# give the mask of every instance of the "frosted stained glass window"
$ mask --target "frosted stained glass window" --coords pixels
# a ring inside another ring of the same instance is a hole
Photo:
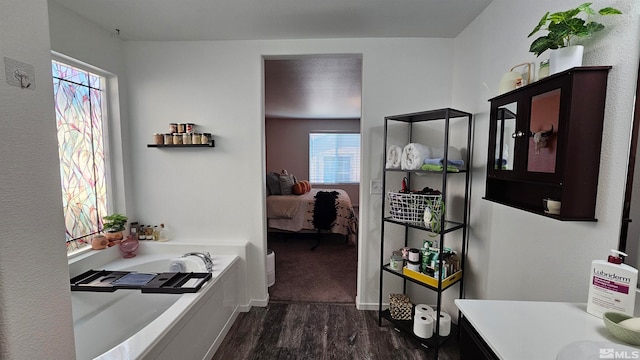
[[[103,124],[104,85],[106,81],[103,77],[57,61],[52,61],[52,68],[54,91],[54,97],[63,202],[64,216],[66,231],[67,250],[72,251],[89,243],[85,238],[101,229],[102,219],[107,213],[107,196]]]

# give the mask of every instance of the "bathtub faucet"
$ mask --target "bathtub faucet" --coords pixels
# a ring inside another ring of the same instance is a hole
[[[209,252],[189,252],[185,254],[181,257],[193,256],[200,257],[198,258],[202,259],[206,267],[207,272],[212,272],[213,270],[213,261],[211,256]]]

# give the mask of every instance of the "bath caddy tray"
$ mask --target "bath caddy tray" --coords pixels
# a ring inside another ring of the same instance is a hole
[[[75,277],[70,280],[71,291],[111,292],[121,289],[129,289],[140,290],[144,293],[170,293],[177,294],[198,292],[204,283],[211,279],[212,273],[199,273],[191,272],[187,273],[177,272],[155,273],[143,273],[127,271],[89,270]]]

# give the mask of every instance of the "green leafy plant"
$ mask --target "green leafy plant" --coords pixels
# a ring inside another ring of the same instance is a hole
[[[126,230],[124,229],[128,219],[127,216],[120,214],[115,213],[107,216],[102,217],[104,221],[103,225],[103,229],[106,231],[114,232]]]
[[[584,38],[590,36],[594,33],[603,30],[605,26],[603,24],[590,20],[590,17],[596,15],[596,12],[591,6],[592,3],[584,3],[576,8],[561,12],[557,12],[552,14],[548,12],[544,15],[538,24],[528,36],[530,37],[539,31],[544,30],[548,31],[548,35],[539,37],[532,43],[529,51],[539,56],[545,51],[549,49],[556,49],[571,46],[571,42],[576,38]],[[620,10],[610,7],[606,7],[599,10],[597,14],[602,15],[608,15],[623,14]],[[586,20],[579,17],[581,15],[586,15]]]
[[[444,203],[441,198],[439,198],[431,203],[429,207],[431,212],[431,219],[429,223],[429,231],[431,231],[427,234],[431,237],[435,237],[439,235],[442,229],[441,217],[444,213],[445,208]]]

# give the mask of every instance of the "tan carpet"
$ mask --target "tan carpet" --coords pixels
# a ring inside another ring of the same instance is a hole
[[[356,294],[357,264],[357,246],[345,243],[344,237],[330,234],[322,234],[319,247],[312,251],[309,249],[316,243],[315,234],[289,234],[285,236],[281,234],[269,234],[268,248],[274,250],[276,261],[275,271],[276,275],[275,284],[269,288],[270,300],[279,301],[338,303],[354,303]]]

